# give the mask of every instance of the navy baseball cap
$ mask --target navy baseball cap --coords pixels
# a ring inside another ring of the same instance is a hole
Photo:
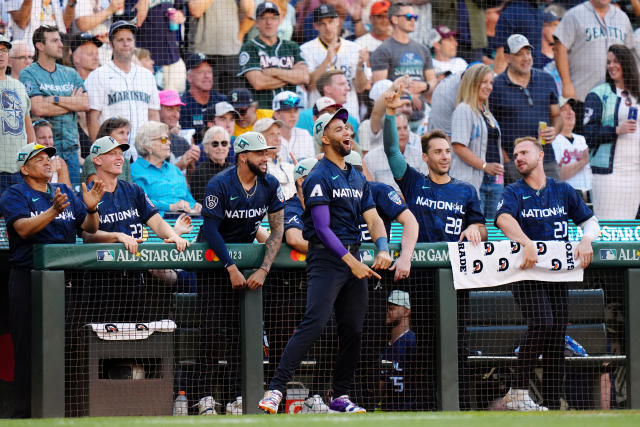
[[[313,22],[315,23],[325,18],[334,18],[338,17],[338,13],[336,11],[334,7],[328,4],[322,4],[313,10]]]
[[[138,27],[134,24],[130,22],[122,20],[113,23],[110,27],[108,35],[109,39],[111,40],[114,34],[118,31],[122,29],[128,29],[133,32],[134,36],[138,31]]]
[[[193,53],[188,56],[185,61],[186,69],[190,70],[197,67],[201,64],[205,62],[208,62],[207,56],[205,54],[201,53]]]
[[[252,94],[248,89],[242,88],[238,88],[230,91],[228,100],[235,109],[248,107],[255,101]]]
[[[255,13],[255,14],[257,18],[268,12],[273,13],[279,16],[280,16],[280,12],[277,6],[273,3],[269,1],[265,1],[257,6]]]
[[[86,43],[93,43],[97,48],[101,47],[103,43],[95,36],[87,32],[81,33],[75,33],[70,35],[68,39],[68,44],[72,52],[82,45]]]

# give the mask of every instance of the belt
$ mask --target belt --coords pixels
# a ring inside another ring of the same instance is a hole
[[[358,244],[343,244],[346,249],[351,253],[358,253],[358,252],[360,248],[360,243],[356,243]],[[325,245],[319,242],[316,242],[312,241],[309,243],[310,247],[310,248],[317,249],[327,249]]]

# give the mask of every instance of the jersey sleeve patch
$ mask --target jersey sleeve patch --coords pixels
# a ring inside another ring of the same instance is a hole
[[[205,199],[205,205],[207,209],[213,210],[218,204],[218,197],[213,195],[208,195]]]

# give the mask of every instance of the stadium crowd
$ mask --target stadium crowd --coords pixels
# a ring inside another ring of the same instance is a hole
[[[136,193],[140,220],[183,249],[187,243],[179,236],[189,226],[170,228],[161,217],[166,211],[213,217],[218,198],[211,183],[222,186],[230,168],[236,165],[243,180],[262,176],[252,168],[253,151],[269,148],[265,160],[270,192],[268,215],[274,222],[284,200],[305,204],[301,185],[308,172],[298,170],[304,159],[321,158],[328,144],[318,130],[328,128],[327,115],[343,114],[350,147],[361,159],[345,159],[361,169],[366,180],[385,184],[384,190],[404,204],[422,180],[439,169],[430,147],[451,146],[450,176],[463,190],[447,194],[467,206],[467,217],[441,227],[473,242],[486,238],[485,221],[508,209],[499,204],[506,186],[519,180],[522,173],[516,158],[527,141],[541,146],[544,176],[567,182],[575,191],[570,203],[591,203],[597,219],[636,219],[640,205],[640,128],[636,125],[640,90],[634,23],[640,22],[640,1],[446,0],[381,1],[293,0],[163,0],[7,0],[2,3],[3,21],[0,38],[0,195],[11,241],[42,231],[47,223],[27,224],[10,209],[26,183],[35,189],[55,188],[50,198],[58,215],[72,203],[73,220],[58,241],[75,240],[74,229],[81,228],[86,241],[123,242],[131,251],[140,232],[133,224],[129,235],[116,227],[105,227],[93,216],[105,191],[117,205],[118,191]],[[287,227],[272,226],[291,246],[306,249],[310,243]],[[269,245],[263,266],[243,284],[261,286],[273,260]],[[212,245],[226,236],[216,218],[200,235]],[[42,152],[51,157],[51,173],[45,174],[28,164]],[[448,240],[446,235],[416,227],[414,241]],[[519,396],[512,409],[541,409],[527,396]],[[397,291],[389,304],[410,309],[408,299]],[[257,227],[239,240],[249,237],[270,243]],[[408,258],[397,271],[401,279],[409,274]],[[412,230],[415,219],[402,218],[406,230]],[[229,271],[232,283],[238,285],[237,269]],[[584,212],[577,217],[581,225],[591,217]],[[22,252],[19,257],[23,269],[30,266]],[[203,401],[203,412],[210,411],[211,401]],[[24,270],[12,280],[26,280]],[[116,191],[118,179],[128,183]]]

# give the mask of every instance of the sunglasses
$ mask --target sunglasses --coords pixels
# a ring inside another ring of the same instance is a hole
[[[237,108],[236,111],[237,111],[239,115],[243,116],[246,115],[249,108],[250,107],[246,107],[244,108]]]
[[[535,106],[534,105],[534,103],[530,93],[528,89],[527,88],[523,88],[523,91],[524,93],[527,97],[528,105],[531,107]]]
[[[404,17],[405,19],[410,21],[411,20],[417,21],[419,17],[419,15],[417,14],[406,14],[402,15],[394,15],[400,17]]]
[[[277,110],[281,109],[283,105],[284,106],[291,108],[297,108],[300,104],[300,98],[296,96],[291,96],[291,95],[286,99],[278,102],[278,104],[276,110]]]
[[[229,141],[223,140],[221,141],[212,141],[210,142],[211,146],[215,148],[219,146],[219,145],[223,147],[227,147],[229,143]]]
[[[160,144],[166,144],[169,140],[169,138],[165,136],[163,136],[159,137],[153,138],[153,140],[158,140],[162,143]]]
[[[627,90],[623,90],[621,94],[625,99],[625,106],[630,107],[632,104],[632,100],[630,96],[630,94]]]

